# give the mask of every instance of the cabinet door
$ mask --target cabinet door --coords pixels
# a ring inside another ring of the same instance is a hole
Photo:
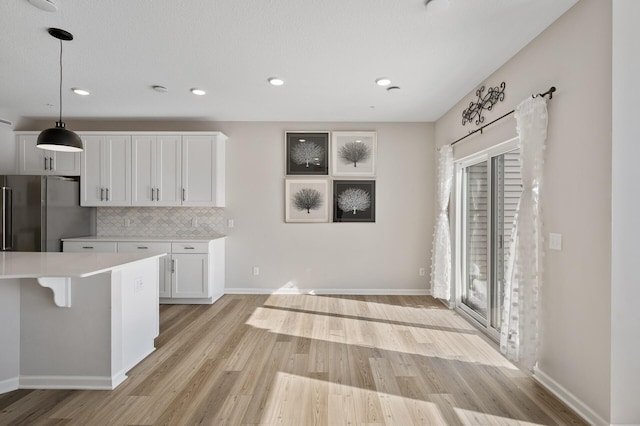
[[[158,136],[155,147],[155,169],[156,205],[163,206],[177,206],[181,205],[181,167],[182,163],[181,158],[181,150],[182,144],[180,136]]]
[[[49,156],[51,159],[49,163],[53,165],[53,169],[48,171],[51,174],[66,176],[80,176],[80,171],[81,157],[80,153],[68,152],[58,152],[48,151]]]
[[[217,201],[216,180],[217,148],[215,136],[184,136],[182,144],[182,180],[183,194],[182,205],[187,206],[222,206]]]
[[[18,174],[35,175],[44,175],[49,168],[49,151],[37,148],[37,139],[38,135],[18,135],[18,162]]]
[[[105,169],[103,185],[105,188],[105,205],[122,206],[131,205],[131,138],[128,136],[106,136],[103,146],[101,162]]]
[[[150,206],[155,204],[155,175],[154,177],[155,161],[154,148],[156,141],[156,136],[134,136],[132,139],[132,186],[132,205],[137,206]]]
[[[81,194],[80,201],[82,206],[99,206],[104,205],[104,188],[102,183],[104,171],[103,170],[105,166],[102,161],[102,147],[104,140],[104,136],[82,136],[84,149],[81,155],[81,177],[80,181],[81,187]]]
[[[173,254],[172,259],[173,263],[172,298],[209,298],[208,261],[208,254]]]

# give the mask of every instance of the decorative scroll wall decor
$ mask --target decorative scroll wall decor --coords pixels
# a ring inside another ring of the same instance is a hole
[[[498,86],[489,88],[486,94],[483,94],[485,87],[484,85],[476,91],[476,95],[478,98],[476,102],[470,102],[469,107],[462,112],[462,125],[466,125],[467,122],[472,122],[475,118],[475,124],[479,125],[484,122],[484,116],[482,115],[484,110],[491,111],[494,105],[499,101],[503,101],[505,96],[504,92],[506,85],[504,81]]]

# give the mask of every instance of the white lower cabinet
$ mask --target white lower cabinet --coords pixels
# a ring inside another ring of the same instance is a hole
[[[224,294],[225,277],[224,268],[225,241],[223,237],[212,240],[186,241],[157,241],[146,241],[142,240],[138,241],[111,239],[104,237],[68,239],[63,240],[63,252],[79,252],[86,251],[130,253],[134,252],[167,253],[159,262],[159,291],[160,303],[175,304],[203,304],[212,303]]]

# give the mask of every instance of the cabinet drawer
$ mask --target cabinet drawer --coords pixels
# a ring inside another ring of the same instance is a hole
[[[113,252],[113,253],[117,252],[117,242],[106,242],[86,241],[82,242],[74,241],[64,241],[63,244],[63,251],[66,252]]]
[[[166,253],[171,253],[171,243],[157,242],[118,242],[118,252],[126,253],[137,252]]]
[[[208,253],[209,249],[209,244],[205,242],[187,242],[177,243],[175,242],[171,244],[172,246],[172,253]]]

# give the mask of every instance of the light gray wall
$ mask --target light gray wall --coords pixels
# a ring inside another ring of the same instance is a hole
[[[506,81],[506,98],[485,116],[487,122],[511,110],[526,97],[555,85],[558,90],[549,104],[549,122],[542,194],[542,202],[545,243],[549,232],[563,234],[563,251],[546,251],[544,281],[541,293],[542,330],[539,369],[603,419],[610,419],[611,266],[611,53],[612,1],[581,0],[520,52],[484,81],[492,87]],[[454,155],[458,158],[516,136],[515,119],[508,118],[487,129],[482,136],[478,134],[455,146]],[[461,126],[461,113],[475,97],[470,93],[436,123],[436,146],[450,143],[477,126],[471,125]]]
[[[637,171],[640,148],[636,118],[640,115],[638,100],[640,96],[640,83],[638,79],[640,72],[640,29],[637,20],[640,15],[640,3],[636,0],[614,0],[613,5],[613,150],[612,194],[612,267],[611,325],[612,329],[611,362],[611,424],[640,424],[640,310],[638,306],[640,299],[640,271],[638,267],[640,256],[640,223],[637,218],[640,207],[640,182]]]
[[[235,227],[228,230],[226,276],[227,288],[255,291],[314,289],[337,291],[426,291],[429,287],[430,254],[435,210],[434,204],[435,154],[432,124],[425,123],[221,122],[78,121],[68,120],[67,127],[74,130],[159,130],[194,131],[219,130],[229,137],[226,154],[227,180],[227,197],[226,218],[234,219]],[[316,224],[284,223],[284,132],[290,130],[377,130],[378,144],[376,191],[376,223],[339,223]],[[25,125],[25,130],[40,130],[49,124],[45,121],[35,121]],[[260,266],[260,276],[252,276],[252,266]],[[419,277],[418,270],[423,266],[427,275]]]

